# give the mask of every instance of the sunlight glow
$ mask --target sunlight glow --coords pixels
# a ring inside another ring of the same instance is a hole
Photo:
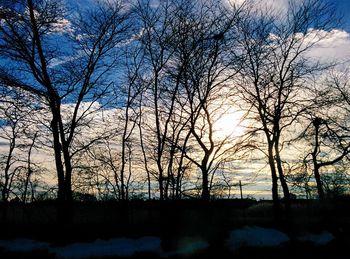
[[[236,137],[241,136],[244,132],[244,127],[242,124],[241,119],[243,115],[242,112],[234,111],[231,110],[224,114],[218,119],[216,121],[214,124],[214,130],[218,133],[216,133],[220,138],[229,137]]]

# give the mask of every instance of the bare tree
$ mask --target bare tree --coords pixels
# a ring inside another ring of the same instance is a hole
[[[21,188],[21,183],[20,179],[26,179],[23,183],[24,190],[21,191],[21,200],[25,201],[25,194],[27,191],[31,176],[39,168],[36,163],[32,161],[31,156],[32,150],[36,142],[37,133],[35,113],[40,113],[40,110],[32,104],[37,100],[31,96],[22,91],[15,91],[14,89],[10,89],[6,88],[2,88],[2,97],[0,103],[0,118],[1,122],[0,133],[0,137],[6,146],[7,152],[2,152],[0,164],[3,171],[1,185],[2,200],[6,202],[10,197],[12,193],[19,198],[17,194]]]
[[[139,119],[137,125],[139,130],[140,146],[142,154],[144,167],[146,172],[147,180],[147,188],[148,198],[150,201],[151,197],[151,171],[149,167],[149,163],[147,154],[146,153],[146,148],[144,143],[145,137],[144,138],[143,123],[143,95],[141,91],[139,101]]]
[[[332,127],[331,123],[318,117],[317,117],[312,120],[313,132],[314,141],[313,142],[313,150],[310,154],[312,159],[314,175],[316,181],[319,198],[322,200],[326,197],[325,196],[323,185],[321,178],[320,170],[324,167],[336,164],[340,161],[350,152],[349,137],[348,133],[343,134],[339,131],[337,131]],[[330,144],[333,148],[328,151],[333,154],[333,158],[328,160],[322,159],[320,158],[322,146],[330,147]],[[334,156],[334,152],[337,152],[338,154]]]
[[[179,102],[185,109],[185,115],[188,119],[187,126],[189,142],[184,149],[186,158],[190,160],[201,171],[202,185],[202,199],[206,200],[210,199],[210,191],[215,173],[220,164],[237,152],[237,148],[242,146],[227,136],[219,136],[221,132],[215,132],[215,124],[225,112],[225,105],[229,100],[229,90],[228,86],[240,69],[240,60],[235,53],[230,51],[231,47],[235,46],[236,38],[233,28],[237,25],[242,7],[232,6],[231,10],[213,2],[203,4],[199,3],[195,8],[189,4],[182,4],[181,8],[176,17],[178,22],[176,26],[181,32],[176,43],[175,54],[177,66],[176,70],[181,86],[183,99],[179,98]],[[189,149],[194,143],[198,147],[194,149]]]
[[[27,201],[27,198],[29,186],[30,185],[32,184],[32,176],[35,171],[34,169],[35,165],[33,167],[32,157],[32,152],[36,142],[38,136],[38,132],[34,132],[34,133],[31,137],[30,135],[31,141],[29,144],[27,159],[27,170],[25,178],[23,194],[22,195],[22,201],[25,202]],[[33,187],[32,190],[33,192]]]
[[[112,138],[106,139],[99,145],[97,145],[87,151],[89,156],[88,160],[92,160],[94,167],[88,167],[90,168],[94,168],[91,173],[93,180],[93,185],[96,186],[97,191],[100,198],[104,199],[105,196],[109,199],[114,199],[119,200],[121,197],[120,170],[120,153],[113,149],[115,142]]]
[[[42,104],[48,107],[52,116],[50,125],[52,136],[58,182],[58,200],[63,201],[72,201],[72,195],[71,182],[73,169],[72,160],[75,155],[95,142],[95,140],[90,140],[79,146],[74,146],[80,128],[89,122],[88,116],[94,111],[93,107],[107,92],[111,83],[106,81],[109,72],[116,64],[118,53],[118,45],[128,38],[128,30],[130,25],[128,21],[128,11],[119,3],[114,2],[100,3],[94,10],[88,11],[79,17],[70,17],[66,14],[63,2],[47,0],[21,0],[19,1],[7,1],[1,6],[2,24],[0,31],[0,53],[2,59],[8,63],[7,67],[2,66],[0,70],[0,79],[3,84],[25,90],[40,97]],[[70,111],[63,111],[62,106],[66,103],[72,104]],[[70,113],[68,117],[64,112]]]
[[[138,105],[139,101],[138,99],[143,89],[143,85],[140,81],[140,74],[139,70],[141,69],[143,58],[142,51],[137,44],[137,48],[131,46],[131,50],[127,50],[125,63],[126,69],[126,78],[121,93],[123,101],[122,100],[123,119],[122,117],[123,124],[121,144],[121,158],[120,175],[121,187],[120,185],[121,193],[121,199],[124,200],[127,198],[128,186],[125,181],[129,182],[131,177],[131,148],[133,140],[134,131],[139,120],[140,113]],[[127,177],[125,177],[126,168],[129,163],[129,173]]]
[[[171,84],[167,85],[165,78],[167,67],[171,61],[173,53],[171,47],[175,39],[176,35],[171,26],[172,21],[174,18],[174,12],[178,12],[173,1],[159,3],[161,4],[155,8],[148,2],[146,4],[139,2],[138,7],[138,14],[143,26],[143,32],[140,41],[145,56],[144,69],[149,74],[144,76],[145,91],[143,94],[143,106],[148,107],[152,107],[153,116],[148,116],[147,123],[154,120],[155,128],[153,135],[155,147],[153,158],[156,164],[157,170],[156,177],[158,182],[160,199],[163,200],[167,195],[164,184],[170,179],[166,175],[166,164],[168,153],[166,146],[172,116],[174,116],[176,107],[176,97],[179,93],[179,84]],[[142,132],[142,136],[145,137],[145,132]],[[142,146],[144,151],[144,144]]]
[[[350,153],[350,137],[348,124],[349,108],[348,76],[347,72],[343,72],[335,69],[323,82],[317,82],[318,87],[314,89],[314,96],[313,104],[310,108],[308,117],[306,119],[309,123],[306,127],[305,131],[300,136],[313,148],[304,158],[304,163],[311,163],[313,168],[313,172],[316,183],[318,195],[321,200],[325,199],[325,193],[322,180],[321,169],[339,164]]]
[[[167,1],[156,7],[148,5],[139,7],[139,14],[143,24],[144,31],[140,40],[144,50],[147,67],[145,71],[151,71],[145,78],[148,90],[143,96],[151,104],[154,114],[150,121],[155,121],[155,143],[157,143],[155,158],[161,199],[168,197],[170,188],[173,197],[179,197],[181,176],[188,160],[197,165],[202,172],[203,190],[203,199],[209,199],[209,182],[208,175],[212,164],[217,158],[225,142],[215,143],[213,132],[213,118],[216,107],[215,99],[220,102],[225,96],[225,85],[233,75],[224,75],[227,71],[229,66],[225,58],[224,50],[226,50],[228,32],[231,26],[235,22],[238,11],[231,13],[225,12],[224,7],[211,1],[206,3],[195,1],[190,3],[185,1]],[[199,145],[200,152],[204,152],[203,157],[200,162],[188,155],[187,145],[191,137]]]
[[[18,149],[19,141],[24,129],[24,119],[28,114],[22,111],[20,104],[17,98],[17,102],[13,101],[1,102],[0,112],[1,112],[0,118],[2,122],[1,129],[1,133],[0,138],[6,141],[8,145],[8,150],[6,154],[2,154],[0,163],[3,173],[1,176],[1,194],[2,201],[7,202],[9,198],[14,177],[15,177],[16,173],[19,173],[20,163],[19,165],[20,159],[16,153],[16,149]]]
[[[277,14],[270,10],[254,10],[247,13],[246,20],[240,25],[242,49],[246,56],[245,65],[241,75],[237,82],[241,90],[241,96],[248,105],[249,117],[262,125],[252,130],[255,134],[261,131],[265,135],[267,151],[265,153],[268,159],[272,178],[272,196],[276,207],[278,207],[278,180],[280,181],[287,207],[289,206],[290,194],[283,170],[281,151],[283,147],[283,134],[288,127],[294,124],[299,117],[306,109],[305,89],[307,89],[307,80],[310,75],[321,70],[322,66],[306,56],[307,52],[319,41],[323,38],[320,32],[329,30],[336,20],[334,7],[328,3],[321,1],[308,0],[296,3],[291,0],[285,14]]]

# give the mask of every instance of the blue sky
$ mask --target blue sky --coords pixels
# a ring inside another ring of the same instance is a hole
[[[349,32],[350,32],[350,0],[329,0],[329,1],[334,3],[338,6],[339,10],[342,14],[344,19],[344,29]]]
[[[350,0],[327,0],[325,1],[329,1],[329,2],[337,5],[341,14],[344,16],[344,29],[349,32],[350,32]],[[93,0],[66,0],[69,4],[80,9],[84,8],[88,6],[95,1]],[[281,2],[285,2],[285,0],[271,0],[275,3]],[[262,1],[272,1],[270,0],[259,0]],[[124,2],[133,2],[130,0],[126,1]]]

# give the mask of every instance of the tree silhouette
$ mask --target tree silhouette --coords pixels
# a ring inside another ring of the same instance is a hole
[[[290,1],[286,14],[278,14],[271,10],[257,10],[253,8],[246,15],[246,19],[240,28],[242,49],[246,55],[244,68],[236,83],[240,86],[241,96],[248,106],[248,113],[251,119],[256,120],[261,126],[251,130],[255,133],[262,131],[265,136],[267,151],[264,151],[268,159],[272,180],[272,194],[275,206],[278,207],[278,181],[280,181],[287,207],[290,203],[290,194],[283,169],[281,153],[284,130],[294,124],[303,112],[307,110],[305,92],[308,76],[323,69],[321,65],[307,58],[305,54],[318,42],[324,37],[321,32],[330,29],[335,21],[335,15],[334,6],[322,1],[304,1],[296,3]]]
[[[74,155],[90,146],[96,140],[91,140],[78,147],[73,147],[79,127],[86,125],[86,119],[91,112],[93,105],[107,92],[111,82],[103,81],[111,68],[116,64],[116,60],[113,56],[117,44],[128,38],[128,13],[124,12],[122,5],[115,3],[100,4],[93,10],[87,12],[79,17],[74,17],[71,28],[67,27],[69,23],[68,16],[65,12],[63,2],[59,1],[43,1],[30,0],[26,1],[8,1],[2,8],[3,17],[2,24],[0,28],[0,42],[1,58],[7,63],[7,67],[2,66],[0,70],[0,79],[3,84],[22,89],[37,95],[43,105],[47,106],[51,114],[50,128],[52,133],[53,145],[58,183],[58,199],[62,201],[72,201],[72,175],[73,169],[72,160]],[[67,119],[66,114],[63,114],[62,105],[66,102],[73,103],[73,108]],[[86,108],[82,107],[84,102],[91,103]],[[62,48],[57,47],[61,40]]]

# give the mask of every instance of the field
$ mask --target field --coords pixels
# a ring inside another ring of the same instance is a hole
[[[68,207],[62,207],[52,202],[46,202],[27,204],[1,204],[0,241],[0,258],[84,258],[88,255],[94,258],[117,258],[121,257],[136,258],[295,258],[348,258],[346,254],[350,243],[350,202],[346,200],[320,203],[319,201],[294,201],[291,211],[283,211],[278,217],[274,212],[270,201],[235,200],[219,200],[208,202],[186,200],[174,202],[144,201],[93,203],[75,203]],[[283,241],[283,235],[289,239]],[[278,240],[282,235],[282,242]]]

